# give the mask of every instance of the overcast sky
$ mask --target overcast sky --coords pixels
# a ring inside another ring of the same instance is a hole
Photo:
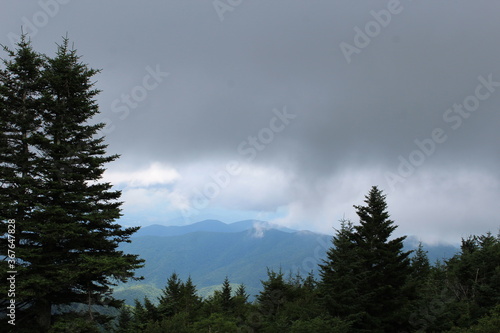
[[[66,33],[86,64],[103,71],[94,78],[102,92],[98,98],[101,114],[94,120],[108,123],[105,131],[110,153],[120,153],[121,159],[109,165],[105,177],[123,191],[123,225],[182,225],[213,217],[228,223],[244,219],[261,219],[290,227],[332,234],[341,217],[358,220],[352,205],[361,203],[373,184],[385,191],[392,219],[398,224],[397,234],[415,235],[426,242],[455,242],[471,234],[497,233],[500,225],[500,41],[499,1],[363,1],[225,0],[131,1],[127,0],[87,1],[64,0],[2,1],[0,44],[11,46],[23,28],[30,36],[36,50],[51,55]]]

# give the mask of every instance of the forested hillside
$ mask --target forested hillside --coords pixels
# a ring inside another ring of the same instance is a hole
[[[489,234],[473,236],[463,239],[459,253],[441,263],[430,264],[426,251],[421,247],[414,251],[408,251],[403,248],[404,237],[394,238],[390,236],[397,226],[389,217],[384,194],[374,186],[366,197],[365,206],[355,206],[360,219],[359,224],[344,220],[334,237],[325,259],[319,264],[320,276],[287,274],[279,270],[268,270],[266,279],[261,282],[262,287],[254,302],[248,302],[249,295],[244,285],[236,286],[227,278],[222,281],[222,286],[209,298],[200,298],[191,278],[183,280],[175,273],[170,275],[156,306],[150,298],[136,300],[133,307],[124,306],[116,322],[116,332],[350,332],[497,332],[500,322],[500,237]]]
[[[182,280],[191,277],[198,287],[198,294],[203,297],[208,296],[219,287],[226,276],[235,284],[244,284],[250,296],[250,300],[254,300],[262,286],[260,281],[266,279],[268,268],[276,271],[280,269],[286,276],[299,273],[304,276],[312,271],[315,278],[319,277],[319,263],[326,258],[326,252],[331,245],[331,236],[305,231],[296,231],[287,228],[287,232],[277,230],[274,226],[262,221],[241,221],[229,224],[211,220],[178,227],[168,227],[155,225],[143,228],[132,237],[132,242],[123,244],[120,248],[126,253],[134,253],[146,260],[144,267],[138,270],[137,274],[143,276],[144,280],[122,284],[115,288],[114,297],[125,300],[126,304],[133,305],[135,297],[141,299],[148,296],[155,304],[168,277],[175,272]],[[423,244],[431,263],[452,257],[459,249],[451,245]],[[404,249],[413,250],[418,248],[419,243],[416,237],[408,237],[404,242]]]

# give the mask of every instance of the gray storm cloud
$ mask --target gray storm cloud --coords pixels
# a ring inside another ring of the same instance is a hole
[[[243,1],[227,10],[216,9],[212,1],[151,1],[146,4],[129,1],[48,1],[3,4],[0,43],[10,45],[13,34],[19,34],[22,24],[37,49],[50,54],[66,32],[87,63],[104,70],[97,77],[97,87],[103,90],[99,98],[101,113],[97,120],[111,124],[106,134],[111,151],[123,154],[113,168],[145,168],[153,162],[165,163],[182,172],[192,165],[246,159],[238,147],[268,128],[274,109],[285,109],[297,117],[260,149],[251,163],[260,167],[284,169],[289,175],[281,198],[274,200],[298,213],[297,224],[313,215],[323,220],[348,208],[333,209],[327,200],[357,204],[374,181],[396,196],[398,218],[414,221],[414,200],[424,197],[444,229],[461,221],[461,231],[474,230],[464,220],[476,218],[479,232],[498,229],[498,220],[491,220],[491,203],[499,200],[500,126],[500,44],[495,42],[500,32],[499,3],[491,1],[460,2],[374,1],[353,4],[346,1]],[[391,189],[385,175],[389,172],[404,179]],[[441,129],[447,140],[433,140],[434,129]],[[477,105],[468,96],[475,96],[479,83],[483,85]],[[462,214],[455,214],[454,205],[470,208]],[[341,45],[357,49],[347,57]],[[428,142],[429,154],[415,142]],[[408,177],[400,173],[409,167],[414,169]],[[437,201],[441,204],[447,214],[435,208]],[[230,202],[241,207],[234,195]],[[282,222],[292,223],[290,216]],[[430,220],[420,225],[432,225]],[[462,112],[455,105],[463,105]]]

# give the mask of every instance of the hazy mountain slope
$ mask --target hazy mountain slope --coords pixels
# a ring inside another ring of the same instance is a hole
[[[228,229],[228,225],[220,221],[216,220],[206,220],[202,221],[188,225],[182,226],[165,226],[156,224],[141,228],[138,232],[133,235],[133,237],[152,236],[177,236],[199,231],[216,232],[232,232]]]
[[[296,230],[291,229],[274,225],[268,222],[255,220],[245,220],[227,224],[217,220],[206,220],[183,226],[165,226],[157,224],[143,227],[136,233],[132,237],[153,236],[177,236],[195,232],[216,232],[227,233],[240,232],[251,229],[255,227],[259,229],[274,229],[286,232],[296,232]]]
[[[207,220],[187,226],[179,227],[151,226],[144,228],[145,235],[132,237],[132,243],[121,244],[120,249],[128,253],[138,254],[147,261],[145,267],[137,271],[138,275],[144,276],[145,280],[118,286],[116,296],[127,300],[129,304],[136,298],[142,299],[141,295],[147,295],[154,301],[160,289],[164,287],[169,276],[175,271],[185,281],[189,275],[199,290],[208,291],[221,284],[227,275],[231,283],[246,284],[249,293],[255,295],[261,287],[260,281],[267,278],[267,268],[296,273],[298,269],[304,276],[313,269],[317,273],[317,266],[325,256],[327,250],[331,245],[331,236],[318,234],[306,231],[296,232],[287,232],[271,229],[269,224],[250,220],[229,224],[214,220]],[[428,246],[424,244],[424,249],[428,251],[432,264],[436,259],[449,258],[458,250],[452,246]],[[408,237],[404,245],[407,250],[416,248],[418,244],[416,237]],[[238,231],[244,227],[246,231]]]
[[[258,231],[250,230],[234,233],[196,232],[178,236],[163,237],[155,236],[135,237],[131,243],[122,245],[121,249],[126,252],[140,254],[141,258],[146,259],[146,266],[136,272],[143,275],[148,283],[162,287],[171,273],[175,271],[184,279],[190,274],[196,284],[203,287],[221,283],[226,275],[235,283],[244,283],[249,286],[259,287],[261,278],[266,277],[266,267],[277,269],[281,266],[283,270],[287,271],[295,266],[301,266],[303,260],[309,257],[313,257],[315,248],[319,246],[318,238],[323,243],[328,243],[331,236],[297,233],[288,233],[276,230]],[[320,255],[324,257],[324,251],[319,251]]]

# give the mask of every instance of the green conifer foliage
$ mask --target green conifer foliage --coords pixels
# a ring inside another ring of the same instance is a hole
[[[360,224],[355,226],[344,222],[341,228],[333,239],[333,247],[327,252],[327,260],[320,266],[325,303],[329,309],[331,314],[353,322],[353,328],[360,332],[393,332],[406,329],[408,325],[407,315],[404,311],[408,297],[406,294],[405,285],[410,273],[410,262],[408,257],[411,252],[402,252],[404,237],[390,239],[391,234],[396,228],[393,221],[389,219],[385,197],[380,189],[374,186],[365,198],[366,206],[354,206],[360,219]]]
[[[162,316],[166,317],[170,317],[180,312],[181,310],[182,287],[183,283],[175,272],[168,278],[166,287],[162,290],[162,294],[159,298],[159,303],[158,308]]]
[[[120,306],[109,295],[114,284],[134,278],[134,270],[142,266],[142,260],[117,250],[119,243],[128,242],[130,237],[138,228],[123,228],[114,221],[120,216],[120,191],[112,191],[112,184],[101,181],[106,164],[116,159],[116,155],[106,156],[104,140],[98,133],[104,124],[88,125],[91,118],[99,112],[95,99],[98,91],[94,89],[92,77],[98,72],[81,63],[75,50],[68,48],[68,40],[64,39],[53,58],[38,54],[31,49],[30,43],[23,39],[15,52],[8,52],[10,60],[5,62],[0,78],[1,127],[0,152],[2,159],[0,166],[0,205],[2,229],[8,219],[16,219],[18,271],[20,277],[16,299],[26,305],[24,319],[31,326],[33,319],[43,331],[50,327],[52,306],[75,302],[87,304],[87,320],[94,321],[93,305],[105,303],[110,306]]]
[[[220,301],[223,311],[227,312],[233,309],[233,304],[232,289],[228,278],[227,275],[225,279],[223,282],[222,288],[220,294]]]

